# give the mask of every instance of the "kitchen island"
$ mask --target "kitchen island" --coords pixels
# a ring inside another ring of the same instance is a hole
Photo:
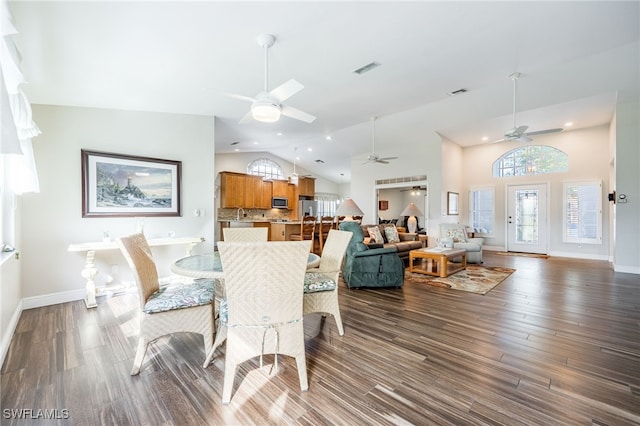
[[[257,220],[247,219],[245,220],[219,220],[220,226],[220,232],[217,238],[219,240],[223,240],[223,228],[254,227],[265,227],[269,228],[268,237],[268,241],[288,241],[291,234],[300,232],[300,221],[279,221]]]

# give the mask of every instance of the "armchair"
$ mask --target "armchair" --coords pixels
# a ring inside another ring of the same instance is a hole
[[[482,238],[468,238],[466,228],[463,224],[443,223],[440,226],[440,238],[453,238],[453,247],[456,249],[465,249],[467,253],[466,256],[467,263],[483,263],[482,254],[484,239]]]
[[[349,288],[368,287],[402,287],[404,280],[404,264],[398,255],[395,247],[369,249],[363,242],[364,236],[359,222],[344,221],[339,224],[340,230],[352,232],[352,237],[347,248],[345,261],[342,270],[343,279]]]

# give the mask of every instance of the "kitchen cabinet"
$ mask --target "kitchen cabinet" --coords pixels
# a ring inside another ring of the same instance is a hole
[[[272,180],[272,186],[273,184],[272,191],[273,197],[283,197],[290,198],[289,187],[294,185],[289,184],[289,182],[284,180]]]
[[[263,182],[263,177],[231,172],[220,172],[221,203],[221,208],[258,208],[267,209],[271,207],[271,195],[268,196],[268,203],[266,202],[267,198],[263,196]],[[267,186],[267,191],[271,188]]]
[[[271,209],[272,207],[273,187],[273,181],[263,181],[262,184],[260,202],[258,208],[263,209]]]
[[[298,195],[306,197],[315,197],[315,178],[305,177],[299,177],[298,184]]]

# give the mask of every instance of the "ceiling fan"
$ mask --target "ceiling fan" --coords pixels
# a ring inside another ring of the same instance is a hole
[[[316,117],[293,107],[281,103],[304,88],[302,84],[293,79],[291,79],[273,90],[269,91],[268,61],[269,57],[268,50],[275,42],[275,36],[268,34],[262,34],[257,37],[257,41],[260,46],[264,48],[265,56],[264,90],[252,98],[247,96],[230,94],[232,97],[243,100],[252,102],[250,110],[239,122],[241,124],[248,122],[252,119],[263,122],[275,122],[279,120],[282,115],[308,123],[314,122]]]
[[[367,161],[361,164],[376,163],[389,164],[389,160],[397,159],[399,157],[382,157],[378,156],[375,152],[375,122],[378,117],[371,117],[372,125],[372,153],[367,157]]]
[[[528,142],[532,141],[531,136],[559,132],[564,130],[561,128],[548,129],[530,132],[526,132],[528,126],[526,125],[516,126],[516,111],[517,89],[517,82],[522,73],[516,72],[508,76],[513,82],[513,128],[504,133],[503,138],[493,142],[496,143],[506,141],[511,141]]]

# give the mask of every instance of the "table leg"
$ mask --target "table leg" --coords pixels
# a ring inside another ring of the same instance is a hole
[[[85,266],[81,273],[81,276],[86,279],[86,290],[85,303],[87,308],[93,308],[97,307],[96,296],[96,292],[94,279],[97,275],[99,271],[95,266],[95,251],[89,250],[86,257]]]
[[[448,260],[446,256],[440,256],[438,260],[439,266],[438,265],[439,271],[439,276],[443,278],[445,278],[448,276],[447,272]]]

